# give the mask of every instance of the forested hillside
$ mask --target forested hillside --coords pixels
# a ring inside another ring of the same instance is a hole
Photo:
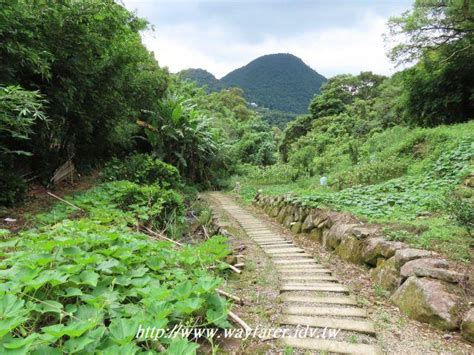
[[[300,59],[290,54],[273,54],[260,57],[254,60],[245,66],[235,70],[223,77],[220,81],[227,86],[236,86],[243,89],[249,101],[268,108],[293,113],[302,113],[306,112],[308,103],[313,96],[318,93],[321,86],[326,80],[323,76],[316,72],[308,66]]]
[[[246,303],[226,292],[232,272],[240,274],[237,261],[248,245],[230,240],[224,226],[215,224],[210,206],[197,196],[200,190],[233,190],[249,203],[258,191],[270,195],[288,195],[302,206],[349,212],[362,220],[379,224],[391,240],[435,251],[468,271],[473,259],[474,181],[473,169],[474,147],[474,9],[470,1],[436,2],[416,1],[412,10],[389,21],[390,38],[396,43],[389,54],[395,64],[413,64],[389,77],[370,72],[339,74],[327,80],[291,54],[278,54],[261,57],[216,82],[212,75],[199,69],[175,75],[159,64],[160,53],[152,53],[142,43],[141,32],[151,27],[147,21],[117,2],[107,0],[3,1],[0,15],[0,354],[82,353],[87,354],[195,354],[199,349],[214,354],[219,348],[212,338],[168,337],[162,334],[150,340],[136,335],[142,325],[168,329],[177,326],[224,329],[243,322],[231,312],[231,302]],[[259,288],[269,284],[268,279],[251,280],[251,290],[237,287],[258,302]],[[264,308],[249,304],[258,320],[279,304]],[[183,78],[183,74],[215,86],[208,91]],[[249,270],[255,274],[260,261],[250,252]],[[295,118],[282,131],[286,117]],[[67,174],[60,173],[65,166],[71,169]],[[460,321],[448,330],[459,329]]]
[[[319,93],[320,87],[327,79],[309,67],[299,58],[290,54],[272,54],[257,58],[246,65],[229,73],[218,81],[213,75],[202,69],[189,69],[181,71],[180,75],[185,79],[195,82],[199,86],[207,86],[208,90],[215,91],[227,87],[238,87],[243,89],[247,100],[272,111],[272,117],[280,115],[283,122],[291,120],[292,115],[307,112],[309,102],[314,95]],[[271,123],[280,121],[279,119],[271,118],[267,121]]]
[[[182,70],[177,74],[184,80],[188,80],[195,83],[197,86],[201,87],[205,86],[207,91],[218,91],[224,88],[223,84],[212,74],[207,71],[203,69],[194,69],[190,69]]]

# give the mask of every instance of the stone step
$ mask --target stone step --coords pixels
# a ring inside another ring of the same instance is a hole
[[[353,317],[367,317],[367,314],[365,310],[361,308],[351,307],[317,306],[302,306],[288,305],[283,311],[283,313],[288,314],[297,315],[320,316],[330,316]]]
[[[293,252],[297,252],[301,253],[305,251],[304,250],[300,248],[294,247],[281,248],[265,247],[266,248],[262,248],[266,253],[271,254],[275,254]]]
[[[292,245],[292,244],[280,241],[278,242],[267,242],[265,243],[257,242],[258,245],[262,247],[271,247],[278,248],[291,247]]]
[[[287,241],[286,239],[280,236],[276,235],[268,235],[270,236],[260,237],[254,237],[250,236],[252,240],[259,242],[277,241]]]
[[[285,242],[280,241],[276,242],[272,242],[268,243],[269,242],[261,243],[263,242],[258,242],[259,245],[266,246],[268,249],[269,247],[276,248],[284,248],[293,246],[293,244],[291,242],[287,241]]]
[[[279,236],[268,236],[270,237],[260,238],[253,238],[251,239],[257,242],[282,242],[287,241],[287,240]]]
[[[274,243],[272,244],[279,243],[277,244],[285,242],[285,240],[278,237],[273,237],[275,238],[271,238],[263,240],[256,240],[252,238],[257,244],[262,245],[262,243]],[[291,244],[287,244],[287,247],[291,247],[293,245]],[[265,244],[263,245],[267,245],[271,246],[271,244]]]
[[[293,245],[289,244],[282,245],[280,244],[273,244],[275,243],[269,244],[264,244],[257,242],[257,243],[262,249],[267,248],[273,247],[276,246],[284,248],[285,247],[290,247]],[[282,242],[277,242],[280,243]]]
[[[321,317],[302,316],[294,315],[284,315],[281,320],[279,324],[286,325],[301,325],[313,327],[338,329],[350,331],[354,331],[369,334],[375,334],[375,329],[373,323],[369,321],[362,320],[344,319],[340,319]]]
[[[313,256],[306,253],[297,253],[293,252],[291,253],[285,253],[271,254],[272,259],[285,258],[290,258],[294,257],[303,258],[309,258],[313,259]]]
[[[252,238],[252,239],[256,241],[262,242],[266,242],[269,241],[265,239],[270,239],[277,238],[277,239],[285,242],[294,245],[291,241],[287,239],[282,236],[278,235],[275,236],[273,236],[261,238],[262,237],[256,238],[258,237]],[[271,239],[270,241],[272,241]]]
[[[305,281],[298,280],[294,281],[282,281],[281,284],[287,286],[316,286],[314,287],[322,286],[326,286],[345,287],[345,286],[335,282],[331,281],[324,281],[326,280],[320,281],[319,280],[313,281]]]
[[[305,274],[309,273],[313,274],[320,273],[331,273],[331,271],[322,267],[318,265],[291,265],[287,266],[277,267],[277,271],[283,274],[283,273],[288,274]]]
[[[321,352],[348,354],[350,354],[378,355],[383,353],[378,345],[359,344],[355,344],[347,342],[342,342],[330,340],[310,338],[286,337],[282,338],[282,342],[289,347],[310,350]]]
[[[276,269],[280,272],[285,272],[292,271],[294,270],[302,273],[314,271],[324,270],[327,272],[331,272],[331,271],[318,264],[281,264],[283,265],[276,264]]]
[[[315,303],[332,304],[353,305],[357,305],[356,300],[349,296],[309,296],[287,293],[281,295],[281,300],[288,302],[292,302]]]
[[[283,265],[288,266],[286,265],[301,264],[308,264],[317,265],[314,259],[302,259],[300,260],[288,260],[274,261],[274,264],[276,264],[278,268],[278,266]],[[318,265],[321,267],[323,266]]]
[[[348,293],[349,291],[345,286],[339,285],[326,286],[322,285],[299,285],[285,284],[280,287],[280,291],[282,292],[287,291],[308,291],[331,292],[335,292]]]
[[[265,236],[253,236],[249,235],[253,240],[264,241],[269,239],[273,239],[275,238],[279,239],[286,240],[285,238],[279,235],[275,234],[269,234]]]
[[[252,233],[246,233],[254,240],[262,240],[275,238],[279,238],[283,239],[282,237],[276,234],[271,234],[271,233],[263,235],[256,235]]]
[[[333,277],[334,276],[322,275],[308,275],[306,276],[281,276],[278,278],[282,281],[300,281],[304,282],[320,280],[323,281],[337,281],[337,278]]]

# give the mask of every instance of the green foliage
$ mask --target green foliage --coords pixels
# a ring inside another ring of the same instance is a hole
[[[213,101],[216,97],[220,97],[227,108],[231,110],[230,114],[238,113],[239,120],[245,120],[254,114],[248,107],[249,106],[244,97],[244,91],[237,87],[226,88],[223,84],[210,73],[202,69],[188,69],[178,72],[179,79],[194,83],[198,86],[204,88],[209,95],[209,99],[200,103],[206,106],[211,106]],[[293,120],[298,114],[276,110],[271,110],[263,106],[259,106],[251,105],[253,110],[266,122],[271,126],[275,126],[283,129],[289,121]],[[229,96],[234,99],[229,100],[225,99],[224,96]],[[240,97],[240,100],[236,101],[234,100]]]
[[[428,52],[437,50],[441,47],[454,44],[452,53],[453,57],[458,54],[461,48],[472,45],[474,29],[474,4],[469,0],[440,1],[436,0],[416,0],[411,11],[406,12],[400,16],[392,17],[389,22],[390,35],[396,43],[390,52],[390,56],[393,61],[399,63],[408,63],[413,61],[422,57]]]
[[[107,181],[128,180],[140,184],[158,184],[163,187],[175,187],[180,185],[180,176],[178,171],[175,167],[160,160],[150,155],[144,154],[135,154],[122,159],[114,158],[106,164],[101,174],[103,179]]]
[[[186,99],[175,94],[169,94],[159,102],[156,112],[148,112],[147,117],[147,122],[142,123],[148,141],[152,147],[155,154],[166,162],[176,166],[182,176],[197,183],[211,185],[213,179],[220,169],[225,169],[228,160],[217,130],[211,127],[209,118],[203,115]]]
[[[0,313],[0,352],[7,353],[13,349],[17,352],[28,353],[35,351],[53,352],[55,348],[63,352],[116,353],[120,350],[131,354],[146,350],[156,354],[160,343],[171,349],[176,348],[177,344],[170,344],[170,339],[162,338],[157,341],[141,341],[135,338],[140,325],[166,328],[178,323],[227,325],[225,318],[228,305],[214,292],[221,280],[208,272],[207,268],[225,257],[228,252],[224,237],[215,237],[195,247],[188,246],[176,251],[170,242],[150,242],[148,237],[125,228],[99,224],[88,219],[66,221],[50,227],[22,232],[19,236],[0,245],[1,260]]]
[[[42,96],[36,91],[27,91],[18,86],[7,86],[5,87],[0,85],[0,206],[11,206],[22,201],[24,197],[27,187],[22,177],[13,172],[14,161],[20,156],[24,157],[32,155],[28,150],[28,141],[31,137],[35,123],[39,121],[46,122],[46,118],[43,111],[45,101]]]
[[[111,201],[116,204],[121,210],[130,211],[135,219],[142,221],[148,222],[158,228],[162,228],[171,221],[176,223],[176,218],[184,216],[184,206],[182,197],[176,191],[163,189],[158,185],[139,185],[126,181],[109,184],[105,188],[106,193],[112,197]]]
[[[283,162],[285,163],[288,162],[288,153],[290,149],[291,144],[293,143],[301,137],[305,135],[310,131],[313,118],[309,115],[298,116],[295,120],[289,122],[286,128],[283,132],[283,135],[280,144],[278,148]]]
[[[422,128],[394,127],[378,133],[373,133],[369,139],[350,140],[344,135],[339,138],[328,130],[323,134],[315,134],[320,140],[297,149],[292,154],[290,159],[297,178],[293,182],[289,179],[272,178],[271,173],[265,180],[251,171],[241,171],[242,178],[235,178],[242,182],[241,192],[247,200],[251,200],[258,188],[266,194],[278,195],[292,192],[295,200],[307,206],[328,208],[343,211],[348,211],[375,222],[404,223],[419,227],[423,231],[416,234],[403,235],[399,234],[396,238],[418,247],[431,248],[444,252],[454,258],[465,261],[472,259],[466,231],[453,223],[457,216],[460,225],[472,219],[471,201],[465,196],[454,204],[446,201],[446,195],[453,195],[453,190],[471,170],[474,153],[472,142],[473,123],[448,126],[442,126],[430,129]],[[315,178],[308,177],[309,173],[296,164],[296,157],[305,154],[309,157],[316,156],[309,164],[314,170]],[[351,160],[351,152],[347,147],[350,142],[357,146],[358,161]],[[328,176],[329,186],[320,186],[319,179],[322,174]],[[314,123],[321,123],[328,118],[321,118]],[[345,121],[337,122],[340,128]]]
[[[0,251],[0,353],[34,353],[38,352],[85,353],[158,353],[164,348],[170,353],[195,351],[198,345],[186,339],[172,339],[163,334],[153,340],[136,338],[139,330],[147,327],[172,328],[176,325],[199,327],[213,326],[228,327],[227,316],[229,305],[216,294],[216,288],[223,282],[219,275],[226,267],[222,262],[230,251],[225,237],[215,236],[201,243],[179,247],[170,242],[152,240],[136,230],[141,226],[164,229],[177,227],[184,218],[184,206],[181,196],[175,191],[156,185],[139,185],[130,181],[116,181],[102,184],[90,190],[64,198],[82,210],[63,203],[57,204],[50,212],[33,217],[35,222],[44,226],[20,232],[14,236],[1,232]]]
[[[19,176],[15,173],[11,171],[6,169],[0,164],[0,206],[10,207],[22,201],[23,201],[25,194],[27,190],[27,186],[24,180]]]
[[[186,80],[193,82],[200,87],[205,87],[207,92],[219,91],[219,90],[223,89],[223,85],[219,81],[214,75],[203,69],[191,69],[181,70],[178,74],[181,79]]]
[[[277,110],[272,110],[262,107],[258,107],[254,109],[257,113],[257,114],[261,116],[263,121],[264,121],[273,127],[277,127],[282,130],[286,127],[286,125],[296,119],[298,115],[294,113],[290,113]]]
[[[381,83],[385,80],[384,76],[374,74],[371,72],[362,72],[356,76],[348,74],[338,75],[329,79],[321,88],[321,95],[316,95],[310,105],[310,112],[314,118],[336,115],[345,111],[347,105],[353,103],[356,99],[365,100],[370,100],[377,96],[379,92],[378,88]]]
[[[444,123],[464,122],[472,118],[474,114],[474,106],[472,94],[474,46],[474,6],[471,0],[457,0],[444,2],[435,0],[416,0],[412,9],[400,16],[391,18],[389,24],[391,39],[394,44],[390,52],[391,60],[399,64],[404,63],[412,63],[418,60],[418,64],[403,73],[403,82],[406,93],[406,105],[409,121],[417,125],[432,126]]]
[[[392,169],[389,164],[382,169],[382,173],[386,173],[383,169],[388,169],[388,175],[387,180],[380,183],[368,186],[359,186],[348,188],[338,192],[322,191],[320,195],[317,190],[300,198],[305,203],[313,206],[324,205],[331,206],[337,209],[347,209],[361,215],[376,218],[387,219],[391,215],[410,219],[424,212],[440,209],[439,201],[443,199],[444,194],[450,190],[468,170],[470,162],[474,155],[471,145],[468,141],[461,141],[454,149],[443,151],[426,172],[418,175],[408,176],[401,178],[391,179]],[[369,178],[377,179],[369,169],[363,169],[369,174]],[[406,164],[402,162],[401,169],[406,169]],[[400,173],[395,167],[395,174]]]
[[[424,126],[433,126],[441,124],[449,124],[468,121],[474,117],[474,104],[472,86],[474,79],[474,49],[465,50],[459,53],[455,58],[448,60],[451,52],[448,48],[441,48],[437,51],[424,56],[417,65],[403,72],[403,85],[405,93],[405,99],[404,103],[406,110],[407,121],[412,124]]]
[[[160,229],[164,228],[169,224],[182,222],[184,215],[183,197],[175,191],[163,188],[158,185],[139,185],[130,181],[116,181],[102,184],[86,192],[74,196],[71,202],[85,211],[90,219],[102,223],[111,223],[135,226],[139,224],[148,224]],[[57,205],[52,211],[46,214],[41,214],[36,217],[37,221],[48,224],[53,224],[66,218],[73,218],[78,211],[67,205]]]
[[[238,157],[239,161],[243,163],[247,163],[264,166],[276,163],[276,158],[275,153],[276,149],[273,135],[268,126],[268,125],[259,120],[253,120],[242,125],[240,129],[242,136],[237,140],[233,146],[234,155]]]
[[[289,123],[284,132],[279,147],[282,160],[286,162],[293,160],[298,165],[305,165],[310,174],[313,170],[309,165],[309,154],[322,154],[327,146],[337,140],[346,145],[348,137],[356,138],[365,136],[380,126],[379,119],[375,116],[373,107],[376,98],[379,93],[379,87],[386,78],[369,72],[362,72],[357,76],[347,74],[335,76],[323,85],[320,95],[315,96],[310,105],[311,116],[301,116]],[[306,149],[304,160],[299,151],[309,145],[313,147]],[[292,159],[291,155],[295,155]]]
[[[357,185],[375,184],[376,183],[381,182],[402,176],[406,171],[408,167],[408,162],[398,159],[391,158],[386,160],[369,162],[356,165],[350,170],[334,174],[334,183],[340,188]]]
[[[244,162],[267,165],[276,162],[275,149],[275,133],[262,119],[249,109],[241,89],[235,88],[227,89],[208,94],[191,83],[174,80],[169,91],[173,93],[175,103],[169,102],[168,106],[175,106],[177,111],[183,118],[180,124],[184,126],[189,125],[188,121],[201,122],[201,131],[207,130],[207,138],[203,139],[201,144],[213,143],[213,149],[207,158],[203,156],[206,151],[195,147],[201,140],[196,138],[189,144],[183,145],[187,142],[181,138],[191,130],[184,128],[184,133],[171,134],[181,139],[164,144],[168,138],[157,139],[162,135],[171,131],[172,125],[177,128],[178,124],[165,124],[166,129],[159,132],[148,129],[148,139],[154,141],[154,146],[162,147],[159,155],[166,154],[170,147],[174,147],[174,151],[180,154],[186,161],[190,156],[197,155],[202,157],[192,162],[193,168],[199,169],[198,179],[193,180],[206,186],[226,186],[226,179],[233,170],[236,163]],[[154,112],[150,116],[153,127],[158,127],[163,119],[171,114],[169,109],[167,113],[161,113],[154,119]],[[169,161],[179,167],[182,159],[176,160],[176,154],[171,151],[165,161]],[[181,172],[184,177],[191,178],[183,165]],[[200,165],[198,164],[202,159],[209,160]],[[201,178],[206,175],[205,184]],[[184,148],[183,154],[179,151]],[[200,132],[201,137],[205,133]]]
[[[465,228],[471,236],[474,228],[474,200],[472,196],[464,197],[459,193],[449,194],[446,199],[446,207],[449,214],[453,217],[457,224]]]
[[[299,174],[298,170],[294,168],[287,164],[277,164],[269,166],[256,166],[248,164],[244,165],[240,165],[238,168],[237,173],[243,177],[244,177],[244,181],[251,181],[255,185],[259,186],[263,185],[280,184],[285,184],[293,182],[297,179]]]
[[[167,86],[167,73],[159,68],[152,54],[142,45],[139,31],[145,28],[147,23],[114,1],[92,0],[79,1],[68,0],[59,2],[43,1],[34,2],[22,0],[3,2],[0,8],[0,55],[2,62],[0,81],[3,85],[20,85],[25,89],[38,90],[49,104],[43,108],[49,122],[35,122],[34,134],[22,150],[33,153],[33,157],[27,163],[47,181],[51,172],[73,155],[77,167],[93,166],[96,162],[131,146],[136,128],[130,117],[136,117],[142,109],[153,109]]]
[[[15,149],[15,145],[21,140],[28,140],[33,132],[33,126],[36,120],[43,121],[47,120],[42,109],[45,102],[43,98],[38,91],[27,91],[18,86],[0,86],[0,158],[5,159],[5,154],[20,154],[27,155],[31,153],[24,151]]]

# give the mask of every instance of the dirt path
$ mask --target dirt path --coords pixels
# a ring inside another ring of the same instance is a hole
[[[334,339],[323,339],[321,332],[304,338],[284,337],[267,351],[256,351],[251,353],[279,353],[292,354],[337,352],[341,353],[440,354],[472,354],[473,347],[459,339],[456,334],[444,334],[438,330],[410,319],[403,315],[375,290],[362,267],[345,263],[303,235],[293,235],[255,208],[245,206],[230,196],[220,193],[211,193],[214,209],[231,217],[237,227],[234,231],[243,235],[241,240],[255,247],[269,260],[263,274],[249,274],[247,278],[252,276],[261,280],[266,278],[276,283],[274,307],[269,313],[273,312],[274,323],[285,329],[295,329],[309,325],[311,329],[339,329],[340,331]],[[241,285],[247,294],[254,285]],[[252,318],[251,310],[242,310],[247,318]],[[259,258],[258,253],[248,257]],[[249,353],[248,349],[236,353]],[[249,259],[247,265],[253,262]],[[255,326],[254,320],[250,325]]]

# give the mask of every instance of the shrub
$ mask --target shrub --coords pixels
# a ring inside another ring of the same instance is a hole
[[[0,166],[3,169],[0,172],[0,206],[10,207],[24,200],[25,194],[27,190],[27,185],[25,181],[17,174],[11,171],[5,170]]]
[[[120,181],[107,186],[113,190],[109,195],[113,202],[117,203],[119,208],[125,211],[130,211],[138,219],[144,221],[148,221],[160,228],[175,218],[184,214],[184,207],[183,198],[176,191],[164,189],[157,185],[146,185],[142,186],[128,181]]]
[[[457,193],[449,194],[446,199],[446,208],[448,212],[458,225],[465,228],[471,236],[474,228],[474,202],[472,198],[464,198]]]
[[[240,170],[243,174],[244,179],[251,180],[254,184],[258,185],[273,184],[283,184],[293,182],[298,178],[300,174],[299,170],[293,167],[288,164],[277,164],[273,165],[264,167],[249,166],[249,165],[244,166],[240,166],[238,170]]]
[[[407,161],[399,159],[392,158],[382,161],[377,161],[360,164],[348,171],[339,173],[335,175],[336,184],[341,188],[343,187],[364,184],[372,184],[381,182],[402,176],[406,171],[408,167]]]
[[[128,181],[119,181],[103,185],[106,191],[105,200],[109,200],[114,203],[123,211],[127,212],[135,219],[141,221],[141,223],[150,223],[157,228],[162,228],[171,222],[175,222],[184,215],[185,208],[182,196],[174,190],[166,189],[162,188],[158,185],[146,185],[142,186]]]
[[[174,190],[165,189],[157,185],[146,185],[142,186],[129,181],[117,181],[102,184],[88,191],[76,195],[72,198],[65,198],[85,211],[89,218],[100,224],[111,223],[136,226],[137,222],[141,224],[148,224],[161,229],[173,222],[179,222],[183,220],[185,208],[182,196]],[[63,219],[83,216],[67,204],[58,204],[50,213],[40,214],[35,217],[37,221],[46,224],[54,224]]]
[[[315,171],[313,163],[314,158],[316,154],[314,146],[305,146],[300,149],[293,152],[289,157],[289,164],[299,170],[308,173],[311,177]]]
[[[175,187],[179,185],[181,180],[178,170],[173,166],[164,162],[159,159],[147,154],[134,154],[122,160],[114,158],[108,163],[106,165],[102,173],[103,179],[107,181],[126,180],[141,184],[159,184],[164,187]]]

